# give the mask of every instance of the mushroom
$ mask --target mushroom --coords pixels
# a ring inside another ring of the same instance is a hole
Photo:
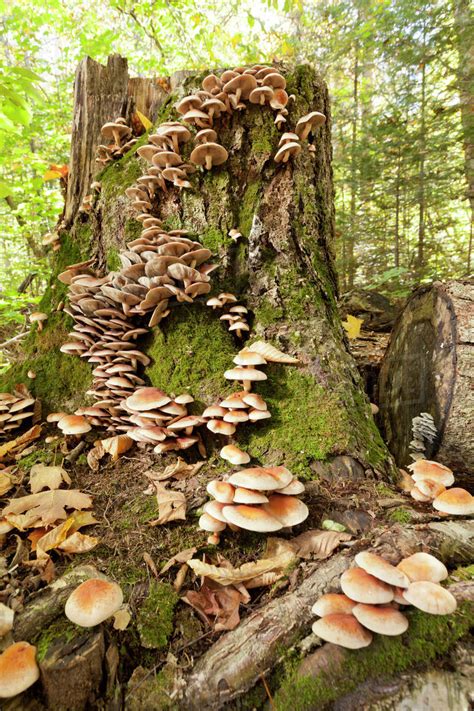
[[[244,452],[235,445],[230,444],[223,447],[220,452],[220,456],[227,461],[235,465],[240,465],[248,463],[250,461],[250,457],[248,453]]]
[[[130,396],[125,401],[127,407],[134,411],[140,412],[152,410],[156,408],[159,408],[171,402],[171,398],[162,391],[157,388],[151,387],[145,387],[137,390]]]
[[[248,489],[240,487],[235,489],[233,503],[238,504],[261,504],[268,503],[269,500],[267,496],[258,491]]]
[[[21,693],[30,687],[39,679],[40,673],[36,660],[36,647],[25,641],[19,641],[9,646],[0,655],[0,698],[11,698]]]
[[[211,169],[213,165],[219,165],[225,162],[228,158],[228,154],[225,148],[219,144],[211,142],[207,142],[197,146],[192,152],[189,159],[194,163],[198,165],[204,166],[207,170]]]
[[[297,122],[295,132],[299,137],[301,141],[306,140],[311,131],[315,128],[322,125],[327,121],[325,115],[319,112],[315,111],[308,114],[300,118]]]
[[[254,76],[247,74],[239,74],[228,81],[224,84],[223,89],[224,92],[231,95],[231,98],[236,108],[239,103],[241,98],[244,99],[248,99],[250,94],[257,86],[257,81]],[[222,77],[223,80],[224,73]]]
[[[280,163],[285,163],[289,160],[290,156],[294,156],[301,152],[301,144],[294,142],[287,142],[280,147],[274,157],[275,162]]]
[[[403,595],[407,602],[429,614],[444,615],[451,614],[456,610],[457,604],[455,597],[447,590],[436,583],[429,581],[418,581],[410,584],[408,588],[404,590]]]
[[[283,488],[289,485],[293,478],[293,476],[289,470],[281,466],[279,467],[257,467],[242,469],[236,472],[229,477],[229,481],[233,486],[262,491],[272,491]]]
[[[228,522],[246,530],[265,533],[280,530],[283,524],[260,506],[256,506],[240,504],[238,505],[228,505],[223,507],[223,514]]]
[[[454,477],[451,470],[443,465],[433,461],[421,459],[408,466],[408,468],[412,473],[412,477],[415,482],[421,481],[427,479],[441,484],[446,487],[451,486],[454,482]]]
[[[29,315],[29,319],[31,323],[37,323],[38,325],[38,331],[42,331],[43,327],[43,322],[47,320],[48,317],[46,313],[35,311],[37,312],[33,312]]]
[[[74,623],[82,627],[94,627],[110,617],[122,606],[123,600],[123,594],[120,586],[116,583],[101,579],[91,578],[82,583],[71,593],[66,602],[65,607],[65,614],[68,619]]]
[[[222,302],[216,297],[211,297],[206,303],[206,305],[210,306],[214,310],[223,306]]]
[[[58,421],[58,428],[66,435],[78,435],[87,433],[91,430],[91,426],[85,417],[78,415],[67,415]]]
[[[321,596],[313,606],[311,611],[316,615],[323,617],[332,614],[352,614],[352,610],[357,603],[356,603],[345,595],[340,593],[328,593]]]
[[[350,649],[357,649],[369,646],[372,641],[372,634],[367,630],[350,614],[329,614],[313,623],[312,628],[315,635],[328,642]]]
[[[277,493],[271,495],[267,504],[263,506],[264,510],[278,520],[285,527],[294,526],[300,524],[308,517],[309,513],[308,507],[300,500],[294,497],[282,495]]]
[[[233,362],[240,366],[246,366],[265,365],[266,361],[264,357],[259,354],[254,352],[247,348],[244,348],[233,358]],[[251,402],[247,403],[251,405]]]
[[[234,498],[234,494],[235,490],[233,486],[227,482],[223,482],[218,480],[214,480],[209,482],[206,488],[207,492],[212,496],[219,502],[224,504],[228,504],[233,502]]]
[[[267,380],[267,375],[261,371],[254,368],[246,368],[240,366],[224,372],[224,377],[229,380],[237,380],[242,381],[244,390],[250,391],[252,382]]]
[[[402,560],[396,567],[406,575],[410,582],[425,581],[429,581],[437,583],[448,577],[448,571],[445,565],[435,557],[430,554],[423,552],[418,552]]]
[[[341,578],[341,586],[343,593],[356,602],[370,604],[384,604],[392,601],[394,594],[391,586],[374,577],[361,568],[353,568],[344,572]]]
[[[226,435],[231,435],[235,433],[236,429],[234,423],[221,421],[221,420],[212,419],[207,422],[207,428],[211,431],[217,434]]]
[[[128,137],[131,133],[130,128],[122,123],[110,122],[103,125],[101,129],[101,133],[104,138],[108,139],[113,138],[117,147],[120,148],[123,137]]]
[[[373,632],[384,635],[393,636],[403,634],[408,628],[408,619],[402,613],[390,606],[381,606],[366,604],[358,604],[351,610],[354,617],[367,629]]]
[[[433,502],[433,507],[440,512],[453,515],[470,515],[474,514],[474,498],[467,490],[460,488],[452,488],[441,493]]]
[[[392,565],[380,556],[366,551],[362,551],[355,556],[355,563],[368,573],[387,584],[402,588],[406,588],[410,584],[410,580],[402,570]]]

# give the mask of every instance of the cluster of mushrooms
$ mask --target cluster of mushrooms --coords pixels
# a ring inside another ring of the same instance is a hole
[[[433,444],[437,437],[438,433],[433,417],[430,413],[422,412],[412,419],[412,439],[409,444],[409,450],[411,458],[415,461],[421,459],[425,459],[427,447]]]
[[[434,508],[441,513],[455,515],[469,515],[474,514],[474,497],[465,489],[456,487],[447,489],[454,484],[454,476],[452,470],[438,462],[424,459],[419,459],[408,467],[412,473],[413,486],[410,491],[412,498],[420,502],[432,502]]]
[[[59,233],[57,231],[45,234],[41,241],[41,245],[51,247],[52,251],[58,251],[61,247],[61,241]]]
[[[69,596],[65,605],[65,615],[73,623],[84,628],[94,627],[111,617],[121,609],[123,604],[123,592],[117,583],[97,578],[92,578],[78,585]],[[0,698],[11,698],[23,692],[33,685],[40,677],[40,671],[37,661],[37,647],[25,641],[20,641],[12,644],[0,654]]]
[[[440,615],[452,614],[456,610],[457,602],[453,595],[438,583],[448,577],[448,572],[443,563],[430,554],[419,552],[403,559],[396,567],[375,553],[364,551],[356,555],[355,562],[357,566],[344,572],[340,581],[342,592],[325,594],[313,605],[312,612],[320,617],[312,626],[313,632],[323,640],[350,649],[366,647],[372,643],[373,633],[392,636],[403,634],[409,627],[408,618],[399,610],[399,606],[413,606],[429,614]]]
[[[7,436],[13,431],[19,428],[34,416],[34,411],[35,399],[24,385],[18,384],[12,393],[4,392],[0,392],[0,439]]]
[[[132,131],[124,117],[116,117],[113,121],[105,123],[101,129],[101,136],[107,143],[101,144],[97,147],[96,154],[96,162],[104,167],[116,160],[119,159],[135,145],[137,138],[133,137]]]
[[[215,310],[223,311],[220,317],[221,321],[227,323],[228,331],[234,333],[237,337],[242,338],[244,333],[249,331],[250,329],[247,319],[248,310],[244,305],[238,304],[236,296],[231,293],[222,292],[216,297],[211,297],[205,304]]]

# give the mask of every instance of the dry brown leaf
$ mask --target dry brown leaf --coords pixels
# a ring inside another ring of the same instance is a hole
[[[186,516],[186,499],[183,493],[167,489],[158,482],[154,482],[159,510],[159,518],[149,522],[151,526],[161,525],[174,520],[185,520]]]
[[[348,541],[353,537],[349,534],[344,532],[328,531],[310,530],[292,539],[292,544],[296,545],[296,552],[299,557],[306,558],[314,558],[320,560],[328,558],[343,541]]]
[[[0,461],[5,458],[7,454],[20,451],[19,450],[24,447],[31,441],[38,438],[41,432],[41,425],[35,425],[25,433],[13,440],[8,441],[0,446]]]
[[[231,630],[238,626],[240,621],[239,612],[240,603],[243,602],[241,593],[232,586],[224,587],[206,580],[200,591],[190,591],[181,599],[195,609],[199,615],[209,626],[213,626],[215,631]]]
[[[47,466],[41,463],[33,466],[30,471],[30,488],[33,494],[38,492],[45,488],[52,490],[58,489],[63,481],[70,485],[71,480],[67,472],[60,466]]]
[[[411,476],[405,470],[400,468],[399,471],[398,488],[403,491],[408,493],[415,487],[415,482]]]
[[[0,470],[0,496],[2,496],[8,492],[17,482],[17,478],[9,469]]]
[[[151,470],[144,473],[151,482],[164,481],[171,478],[174,478],[178,480],[190,478],[196,474],[201,469],[205,462],[201,461],[194,464],[189,464],[179,457],[176,461],[166,467],[163,471],[159,472]]]
[[[98,523],[90,511],[76,511],[59,525],[48,531],[41,537],[36,539],[36,545],[37,557],[41,558],[47,555],[47,551],[54,549],[58,549],[64,552],[71,553],[85,552],[94,548],[100,539],[79,533],[77,530],[83,526]]]
[[[158,571],[156,566],[152,558],[149,553],[145,552],[143,554],[143,559],[146,564],[152,573],[155,577],[158,577]]]
[[[185,562],[183,563],[180,568],[173,582],[173,586],[176,592],[180,591],[184,583],[189,569]]]
[[[101,440],[101,445],[105,453],[111,454],[112,461],[117,461],[121,455],[130,449],[134,443],[130,437],[124,434],[120,434],[103,440]]]
[[[217,566],[206,563],[198,559],[192,559],[187,562],[188,566],[191,567],[196,575],[208,578],[224,586],[242,583],[262,576],[273,571],[282,575],[286,569],[296,558],[294,551],[287,551],[271,558],[262,559],[244,564],[238,568],[228,567],[228,563],[224,566]]]
[[[4,508],[2,513],[8,523],[21,530],[25,530],[31,527],[47,527],[67,518],[66,508],[79,509],[86,509],[92,507],[92,497],[77,490],[57,490],[41,492],[14,499]]]
[[[180,563],[185,563],[189,561],[197,550],[196,546],[191,548],[180,551],[180,552],[168,560],[165,564],[161,569],[159,574],[161,575],[168,571],[173,565]]]
[[[62,543],[57,546],[57,549],[69,554],[74,553],[81,553],[91,551],[99,542],[99,538],[85,534],[76,531],[65,539]]]
[[[99,468],[99,463],[101,459],[105,456],[105,452],[99,439],[93,448],[88,452],[87,457],[87,461],[89,466],[92,471],[97,471]]]

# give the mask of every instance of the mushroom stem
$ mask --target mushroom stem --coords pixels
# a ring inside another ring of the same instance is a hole
[[[210,153],[206,155],[205,162],[205,167],[208,171],[209,170],[212,168],[212,156]]]
[[[38,321],[38,330],[39,332],[42,331],[43,327],[42,321]]]
[[[120,135],[117,130],[118,129],[113,129],[112,131],[115,143],[115,144],[119,149],[121,146],[121,144]]]
[[[173,134],[172,139],[173,145],[173,149],[175,153],[179,155],[179,145],[178,138],[177,134]]]
[[[220,542],[220,537],[219,533],[213,533],[208,537],[207,542],[210,545],[218,545]]]
[[[251,389],[251,381],[249,380],[244,380],[243,383],[243,387],[248,393]]]
[[[307,124],[304,128],[304,129],[300,137],[300,141],[303,141],[307,139],[312,128],[311,124]]]
[[[236,104],[238,104],[239,103],[242,92],[241,88],[239,86],[236,91]]]

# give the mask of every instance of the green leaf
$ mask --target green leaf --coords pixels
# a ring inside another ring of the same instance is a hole
[[[7,183],[0,181],[0,198],[2,199],[12,194],[12,189]]]

